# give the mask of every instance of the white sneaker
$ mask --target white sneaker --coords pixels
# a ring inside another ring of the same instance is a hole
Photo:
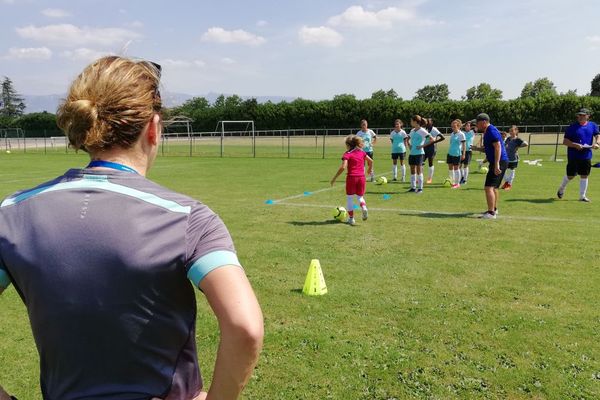
[[[582,202],[591,202],[591,200],[584,196],[585,197],[581,197],[579,200]]]
[[[364,221],[368,219],[368,210],[366,207],[362,209],[362,220]]]
[[[496,214],[488,211],[483,214],[482,214],[480,218],[485,219],[496,219]]]
[[[352,217],[348,219],[347,224],[352,225],[350,226],[355,226],[356,224],[355,219]]]

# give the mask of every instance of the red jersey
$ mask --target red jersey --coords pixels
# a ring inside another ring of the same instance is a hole
[[[367,155],[362,149],[357,147],[352,150],[345,152],[343,156],[342,155],[342,160],[348,160],[347,175],[350,176],[365,176],[364,167],[365,162]]]

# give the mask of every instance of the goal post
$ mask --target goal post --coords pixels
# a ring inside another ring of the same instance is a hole
[[[226,125],[245,125],[244,130],[239,132],[248,132],[251,134],[252,144],[252,151],[253,157],[256,157],[256,146],[255,125],[254,120],[219,120],[215,132],[220,132],[220,156],[223,157],[224,153],[224,149],[225,129]]]

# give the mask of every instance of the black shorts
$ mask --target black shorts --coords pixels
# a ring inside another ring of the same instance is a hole
[[[446,163],[452,165],[459,165],[460,163],[460,156],[453,156],[449,154],[447,156]]]
[[[422,165],[423,163],[424,156],[421,154],[419,155],[409,155],[409,165]]]
[[[472,151],[466,151],[465,154],[465,158],[461,162],[462,165],[467,166],[469,165],[472,157]]]
[[[508,169],[516,169],[518,165],[518,160],[516,161],[509,161],[508,164]]]
[[[404,153],[391,153],[391,156],[392,160],[397,160],[399,158],[402,162],[405,158],[406,152],[402,152]]]
[[[371,152],[364,152],[372,159],[374,159],[373,151],[369,151]]]
[[[425,152],[424,159],[431,159],[435,157],[436,153],[436,151],[435,144],[433,144],[423,148],[424,152]]]
[[[576,176],[574,175],[586,176],[590,174],[591,170],[591,159],[585,160],[573,159],[569,159],[566,168],[566,172],[567,176]]]
[[[486,178],[484,187],[492,187],[499,188],[501,183],[503,179],[507,168],[508,162],[506,161],[500,161],[500,168],[501,172],[499,175],[495,175],[494,170],[495,168],[491,165],[490,165]]]

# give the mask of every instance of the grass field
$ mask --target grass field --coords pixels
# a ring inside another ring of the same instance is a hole
[[[383,186],[368,184],[366,198],[370,211],[369,220],[352,227],[330,220],[333,207],[346,204],[342,179],[331,190],[328,183],[338,166],[338,159],[159,157],[149,177],[166,186],[199,199],[219,213],[231,231],[241,260],[264,308],[266,333],[264,352],[243,398],[255,399],[600,399],[600,251],[597,242],[600,232],[600,171],[593,170],[588,195],[593,203],[578,203],[578,180],[569,185],[564,200],[553,200],[566,163],[548,161],[553,149],[539,147],[539,153],[521,159],[543,159],[541,168],[520,163],[512,192],[501,192],[499,220],[485,221],[474,217],[485,209],[482,174],[472,174],[468,185],[453,191],[440,184],[447,175],[447,165],[436,163],[436,177],[421,196],[407,193],[407,184],[393,183]],[[0,383],[21,399],[39,399],[38,360],[24,307],[12,286],[0,298]],[[66,168],[85,165],[86,156],[70,154],[0,154],[0,197],[61,174]],[[199,293],[198,342],[201,366],[209,383],[218,338],[215,321],[203,297]],[[330,293],[311,298],[300,293],[307,269],[312,258],[319,258]],[[390,172],[387,148],[376,152],[376,174]],[[438,159],[446,159],[441,147]]]

